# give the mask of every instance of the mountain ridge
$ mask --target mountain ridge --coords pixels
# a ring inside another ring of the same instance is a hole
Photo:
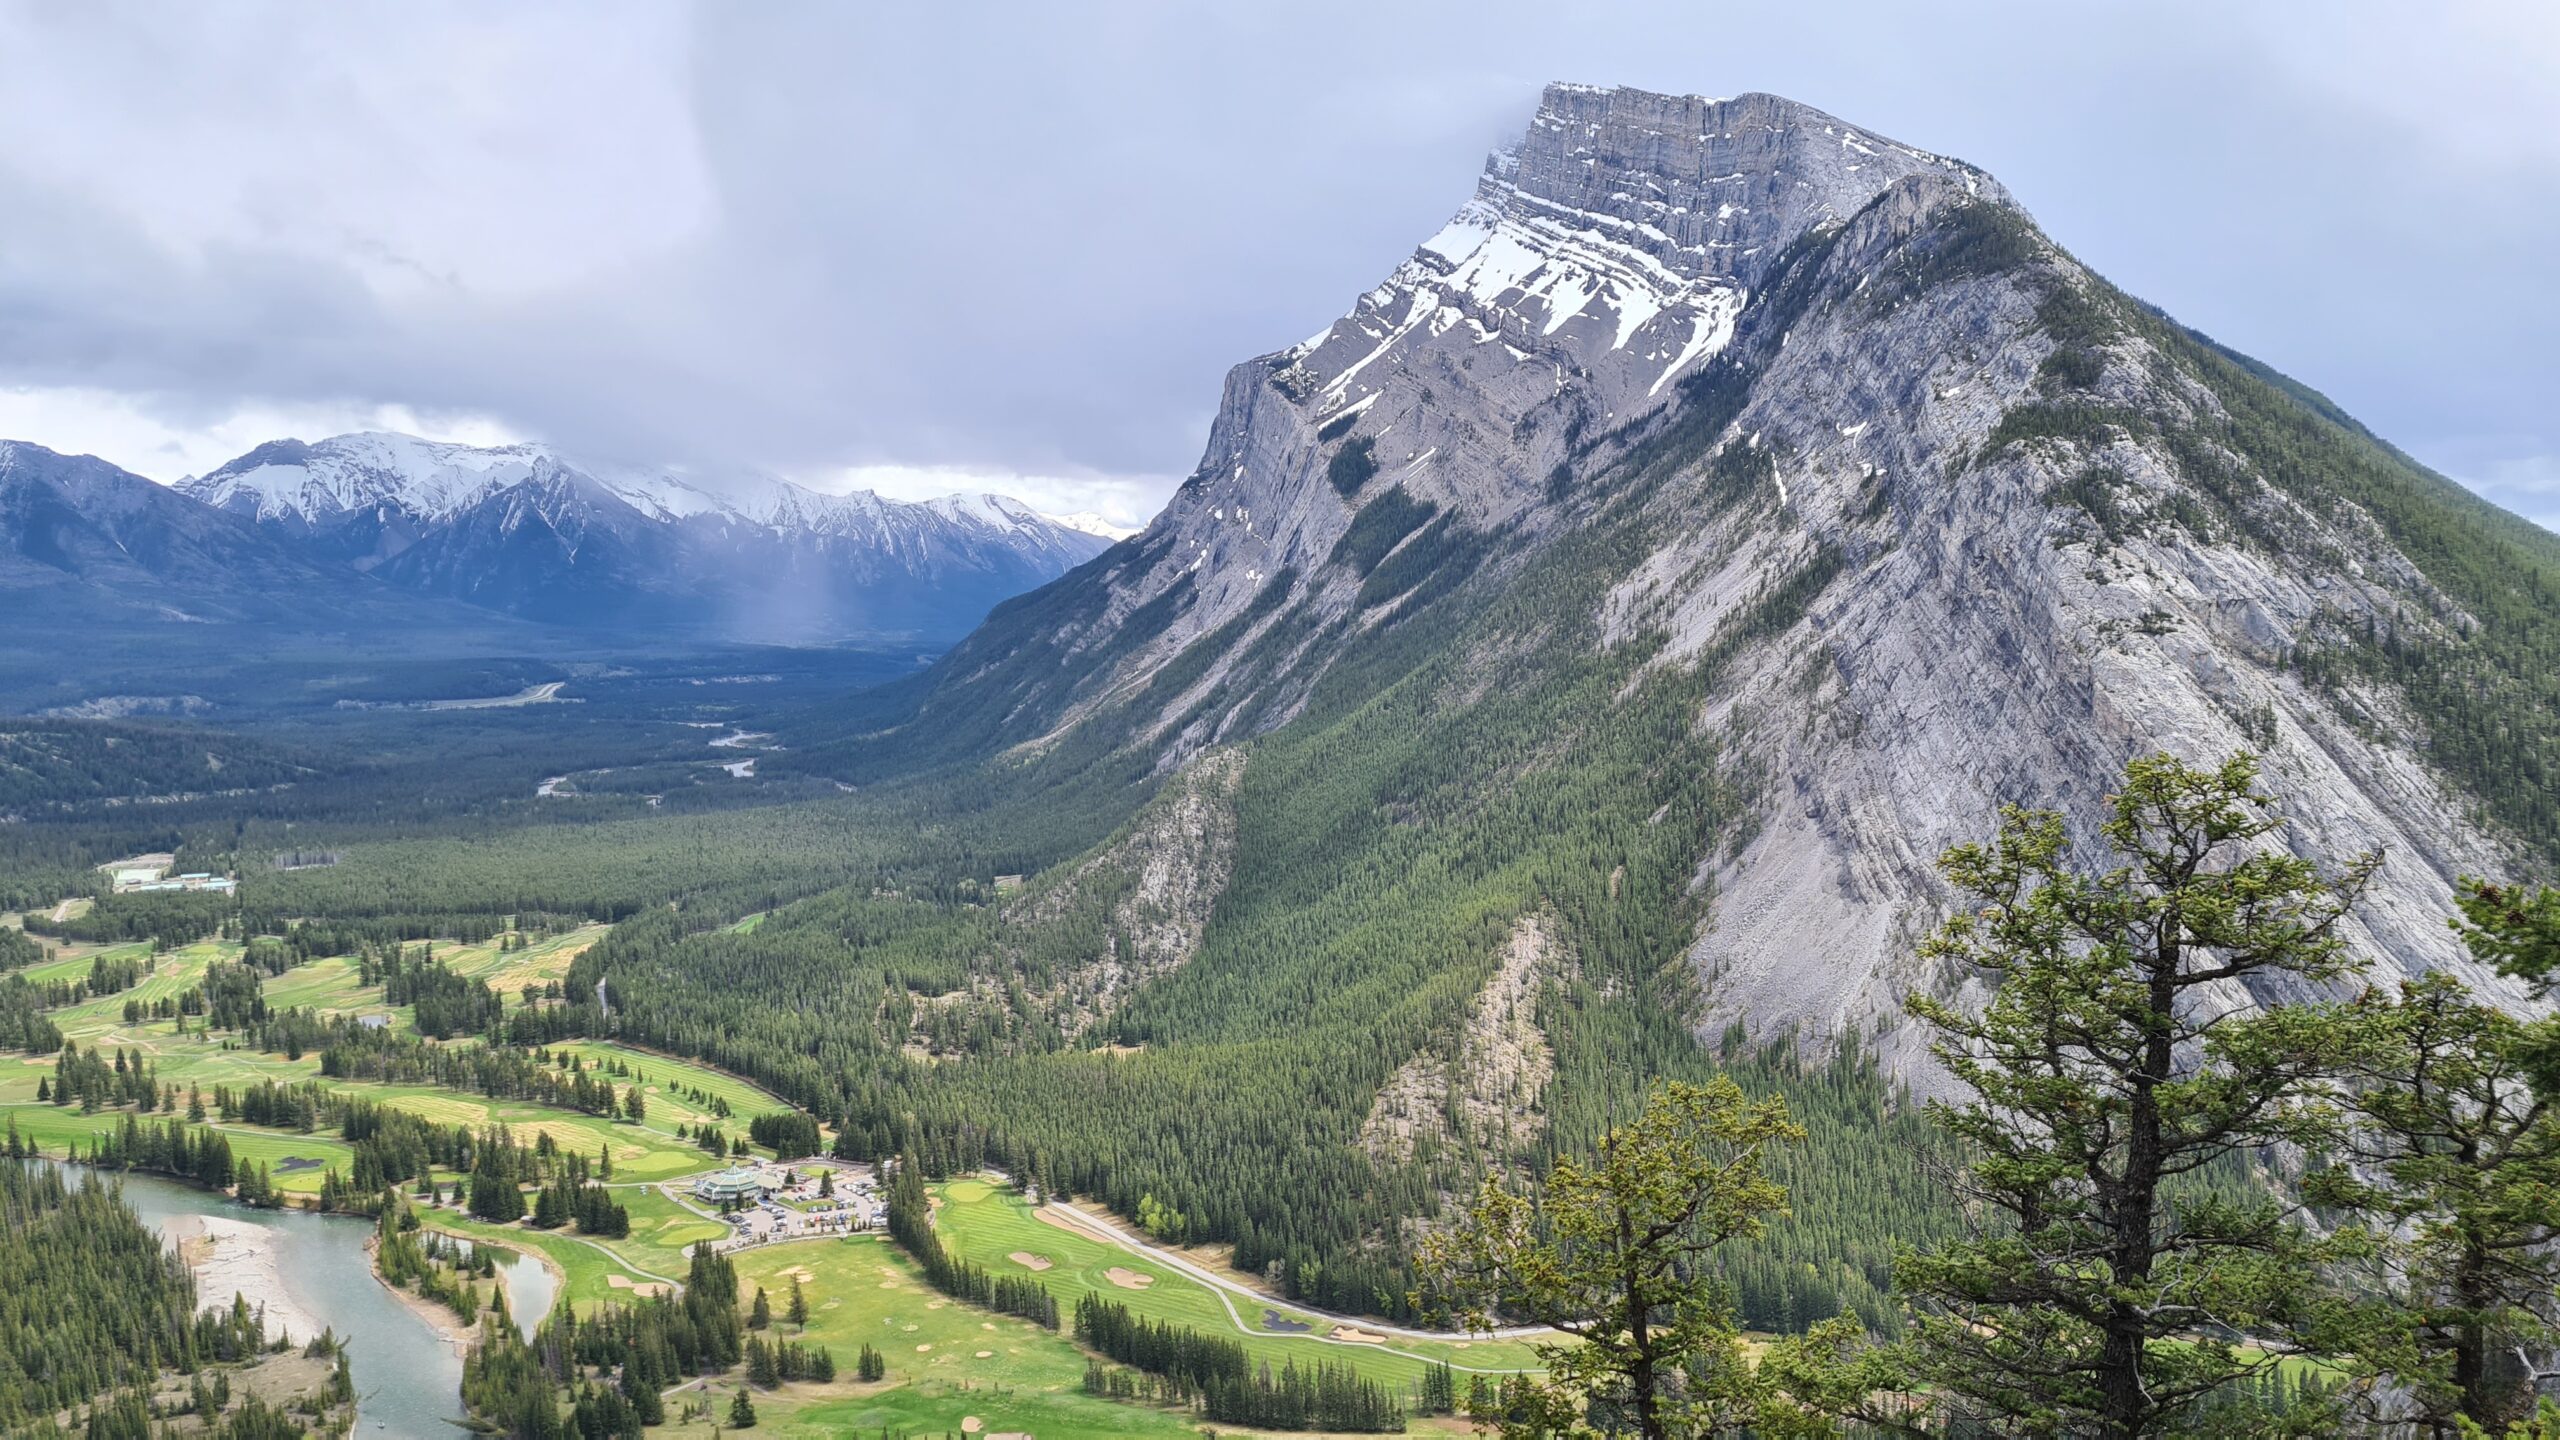
[[[2137,748],[2262,749],[2322,853],[2389,852],[2361,943],[2405,966],[2469,965],[2442,926],[2455,873],[2548,868],[2555,853],[2550,769],[2527,763],[2529,805],[2445,761],[2459,713],[2422,714],[2362,636],[2401,627],[2489,655],[2482,621],[2394,542],[2487,508],[2270,373],[2158,318],[2062,253],[1990,175],[1770,95],[1713,100],[1553,85],[1519,146],[1496,153],[1458,216],[1324,332],[1233,369],[1202,462],[1147,531],[1060,583],[1007,604],[931,672],[861,706],[809,759],[855,778],[901,764],[918,730],[945,760],[1123,751],[1158,774],[1306,717],[1353,658],[1465,592],[1480,605],[1570,535],[1610,532],[1614,577],[1582,618],[1604,649],[1649,652],[1635,676],[1712,662],[1732,692],[1701,704],[1694,724],[1723,738],[1721,765],[1755,773],[1748,840],[1697,861],[1688,963],[1708,997],[1696,1025],[1819,1038],[1898,1029],[1901,994],[1935,982],[1908,953],[1945,901],[1932,861],[1942,845],[1989,832],[2002,801],[2059,805],[2089,834],[2106,781]],[[1496,672],[1542,641],[1536,632],[1470,641]],[[1888,736],[1909,753],[1879,769],[1836,747]],[[2333,451],[2340,494],[2289,457],[2304,446]],[[1793,697],[1849,721],[1829,731],[1786,711]],[[2528,666],[2502,662],[2505,687],[2549,685]],[[2542,646],[2553,597],[2525,595]]]
[[[754,470],[694,471],[581,461],[535,441],[491,447],[434,441],[395,432],[363,431],[307,442],[292,438],[267,442],[200,476],[182,477],[172,487],[208,504],[264,521],[295,517],[307,523],[333,513],[384,504],[396,505],[422,520],[441,519],[494,493],[556,470],[588,475],[635,509],[663,521],[719,511],[774,528],[825,529],[849,516],[871,517],[919,506],[958,520],[976,512],[985,523],[1020,525],[1033,517],[1078,530],[1067,518],[1045,516],[1012,497],[992,492],[957,492],[920,501],[893,501],[867,489],[826,493]]]
[[[187,621],[272,619],[291,612],[297,600],[361,598],[354,577],[340,577],[237,518],[210,510],[176,492],[89,455],[67,455],[27,442],[0,439],[0,582],[25,620],[66,620],[75,615]]]
[[[368,432],[316,442],[272,441],[205,475],[164,487],[98,460],[19,445],[22,510],[8,536],[28,559],[78,533],[101,566],[125,549],[73,498],[117,515],[157,517],[148,532],[168,543],[183,535],[207,554],[170,550],[179,568],[156,574],[133,553],[114,561],[128,596],[97,595],[74,606],[125,612],[144,591],[166,592],[136,615],[183,616],[195,590],[222,597],[225,618],[293,618],[289,592],[361,602],[376,621],[390,615],[403,594],[540,622],[590,628],[676,627],[763,641],[800,642],[862,636],[945,638],[962,632],[999,601],[1075,567],[1113,542],[995,494],[967,494],[898,503],[865,491],[834,497],[749,471],[711,476],[569,463],[545,446],[474,447]],[[268,577],[263,596],[249,596],[214,551]],[[58,590],[69,581],[61,566],[36,565],[22,583]]]

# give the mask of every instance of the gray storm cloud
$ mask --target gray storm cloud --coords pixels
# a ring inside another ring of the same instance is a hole
[[[2542,6],[2453,6],[2421,30],[2400,9],[2340,5],[2284,24],[2227,19],[2227,6],[1843,5],[1778,14],[1685,4],[1573,6],[1500,2],[1387,5],[226,7],[1,6],[0,383],[33,396],[6,413],[40,442],[46,393],[75,389],[182,431],[252,408],[383,407],[474,417],[593,452],[830,473],[880,466],[1050,477],[1059,504],[1087,489],[1142,508],[1191,466],[1225,366],[1299,339],[1342,311],[1465,198],[1483,151],[1517,128],[1551,77],[1710,93],[1775,90],[1995,171],[2058,238],[2134,293],[2328,391],[2387,437],[2545,523],[2557,522],[2560,291],[2543,271],[2560,219],[2560,26]]]

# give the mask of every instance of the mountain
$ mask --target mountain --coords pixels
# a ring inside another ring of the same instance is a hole
[[[359,581],[308,560],[288,543],[92,456],[66,456],[29,443],[0,440],[0,588],[13,621],[51,623],[73,618],[155,621],[223,621],[285,618],[316,604],[346,604],[362,591]]]
[[[1840,1280],[1828,1303],[1882,1306],[1876,1213],[1930,1224],[1926,1181],[1884,1162],[1891,1104],[1862,1066],[1923,1088],[1939,1083],[1901,1001],[1959,983],[1917,953],[1955,899],[1933,865],[1945,846],[1992,835],[2004,803],[2053,808],[2094,844],[2107,790],[2136,754],[2257,752],[2304,855],[2383,854],[2348,940],[2387,974],[2441,966],[2502,997],[2445,927],[2458,875],[2549,875],[2560,858],[2560,540],[2417,466],[2320,397],[2118,291],[2055,244],[1990,176],[1794,102],[1552,86],[1518,145],[1493,156],[1457,216],[1314,338],[1233,369],[1201,463],[1145,532],[995,613],[927,671],[797,726],[777,763],[865,787],[944,770],[1028,797],[1019,846],[1050,865],[992,926],[900,948],[967,972],[932,982],[877,1044],[931,1050],[932,1066],[868,1066],[807,1101],[848,1115],[908,1115],[894,1141],[955,1163],[1054,1166],[1054,1182],[1134,1214],[1143,1201],[1319,1302],[1360,1307],[1399,1293],[1403,1228],[1485,1172],[1584,1146],[1654,1078],[1752,1066],[1817,1119],[1784,1260]],[[729,1058],[814,1053],[805,1023],[759,1020],[753,968],[706,950],[722,991],[633,975],[629,1017],[670,1043],[711,1022]]]
[[[1231,371],[1203,462],[1152,526],[1093,566],[1011,604],[900,697],[950,758],[984,746],[1136,748],[1159,771],[1250,736],[1394,722],[1470,732],[1473,712],[1549,694],[1598,656],[1614,681],[1600,712],[1558,711],[1554,734],[1433,781],[1461,815],[1484,784],[1517,784],[1559,767],[1662,689],[1725,814],[1674,857],[1698,909],[1682,948],[1707,1000],[1698,1024],[1831,1038],[1895,1024],[1901,994],[1932,981],[1911,950],[1948,901],[1932,862],[1946,844],[1991,833],[2002,802],[2058,806],[2090,837],[2109,781],[2135,752],[2259,749],[2312,854],[2386,853],[2359,940],[2402,965],[2466,964],[2442,924],[2456,874],[2546,870],[2560,850],[2551,658],[2560,639],[2560,540],[2416,466],[2319,398],[2116,291],[2052,243],[1989,175],[1772,95],[1705,99],[1557,85],[1449,224],[1317,336]],[[1360,803],[1432,810],[1403,771]],[[836,749],[849,772],[885,742],[871,737]]]
[[[538,445],[478,448],[383,434],[353,434],[312,443],[273,441],[177,488],[186,495],[329,563],[365,573],[405,592],[449,598],[532,619],[577,625],[704,627],[739,638],[784,641],[863,633],[947,637],[963,632],[999,600],[1054,578],[1096,554],[1109,542],[996,495],[969,495],[905,504],[864,492],[829,496],[756,473],[695,474],[571,462]]]

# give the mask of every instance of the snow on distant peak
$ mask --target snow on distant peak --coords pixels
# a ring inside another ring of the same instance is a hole
[[[920,502],[945,518],[966,523],[976,523],[1007,531],[1029,528],[1041,524],[1044,518],[1025,504],[1008,497],[987,492],[949,494]]]
[[[177,488],[197,499],[261,520],[327,521],[348,512],[393,509],[424,523],[438,522],[514,486],[537,480],[566,479],[589,491],[611,495],[653,522],[726,521],[786,532],[806,532],[881,541],[955,526],[1009,546],[1056,547],[1062,529],[1113,539],[1100,521],[1072,525],[1052,520],[1011,497],[984,493],[955,494],[924,502],[889,501],[869,490],[828,494],[743,466],[658,466],[569,459],[535,443],[485,448],[369,431],[307,443],[295,440],[273,441]]]
[[[1087,511],[1068,514],[1038,512],[1043,519],[1064,528],[1098,536],[1116,542],[1130,538],[1143,532],[1144,526],[1130,526],[1113,523],[1097,513]]]
[[[1549,86],[1521,141],[1490,156],[1472,197],[1385,280],[1324,330],[1277,358],[1291,390],[1328,415],[1381,388],[1415,351],[1477,346],[1562,377],[1566,367],[1607,373],[1635,404],[1655,399],[1729,343],[1737,315],[1790,241],[1810,228],[1844,218],[1902,179],[1929,172],[2005,201],[1995,182],[1959,162],[1908,147],[1781,97],[1751,94],[1724,99],[1562,83]]]
[[[267,519],[290,515],[308,519],[385,504],[430,518],[463,508],[493,492],[525,481],[552,462],[546,450],[532,445],[480,448],[382,432],[358,432],[310,443],[288,440],[263,445],[202,477],[181,481],[178,489],[208,503]]]

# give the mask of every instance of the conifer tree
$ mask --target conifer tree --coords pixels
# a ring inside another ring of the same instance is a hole
[[[2537,1026],[2479,1002],[2451,975],[2435,971],[2388,994],[2371,991],[2359,1004],[2372,1023],[2362,1045],[2342,1061],[2342,1100],[2357,1122],[2337,1152],[2347,1161],[2310,1177],[2310,1193],[2329,1206],[2368,1212],[2394,1240],[2381,1262],[2353,1283],[2374,1326],[2363,1340],[2366,1365],[2396,1381],[2387,1394],[2408,1396],[2409,1414],[2385,1417],[2448,1435],[2461,1419],[2489,1428],[2520,1417],[2532,1399],[2527,1378],[2501,1357],[2549,1347],[2560,1332],[2560,1100],[2530,1086]]]
[[[2560,987],[2560,887],[2503,886],[2473,880],[2464,882],[2457,897],[2462,913],[2455,926],[2478,959],[2529,985],[2545,999]],[[2560,1016],[2548,1016],[2530,1026],[2521,1039],[2529,1082],[2546,1098],[2560,1102]]]
[[[1761,1233],[1768,1218],[1784,1216],[1785,1192],[1762,1172],[1767,1149],[1802,1140],[1781,1099],[1749,1100],[1731,1078],[1719,1077],[1702,1087],[1671,1081],[1655,1088],[1636,1120],[1604,1133],[1594,1160],[1560,1159],[1533,1197],[1512,1193],[1490,1178],[1456,1226],[1427,1238],[1417,1255],[1416,1309],[1486,1331],[1512,1316],[1553,1327],[1581,1343],[1538,1346],[1546,1377],[1517,1391],[1498,1418],[1506,1438],[1582,1433],[1583,1415],[1592,1406],[1613,1410],[1647,1440],[1721,1432],[1760,1421],[1767,1400],[1743,1351],[1730,1304],[1709,1269],[1720,1245]]]
[[[1973,1212],[2001,1217],[1963,1241],[1906,1256],[1896,1277],[1913,1302],[1909,1377],[1955,1411],[1992,1428],[2128,1439],[2174,1432],[2197,1402],[2276,1364],[2283,1350],[2318,1349],[2319,1271],[2354,1239],[2316,1240],[2291,1204],[2252,1186],[2235,1195],[2203,1185],[2199,1172],[2275,1143],[2320,1144],[2333,1133],[2313,1094],[2322,1071],[2356,1039],[2357,1020],[2337,1006],[2236,1004],[2245,993],[2311,992],[2353,969],[2337,931],[2378,862],[2368,855],[2332,874],[2279,848],[2282,825],[2248,755],[2205,769],[2159,755],[2133,762],[2102,830],[2111,853],[2093,867],[2076,854],[2057,813],[2008,810],[1996,841],[1954,847],[1940,865],[1976,907],[1950,919],[1924,952],[1995,988],[1980,1014],[1922,995],[1910,1007],[1940,1033],[1932,1049],[1973,1098],[1931,1108],[1968,1157],[1949,1180]]]

